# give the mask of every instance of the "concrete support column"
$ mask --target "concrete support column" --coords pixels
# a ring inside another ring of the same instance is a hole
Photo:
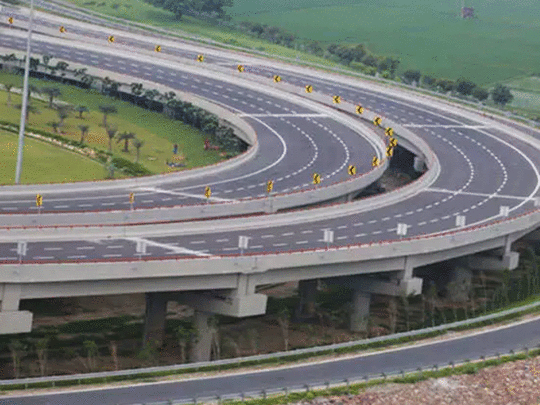
[[[296,313],[296,318],[309,317],[313,317],[315,314],[315,302],[317,291],[317,279],[311,280],[300,280],[298,285],[300,300]]]
[[[352,309],[350,320],[350,330],[354,332],[367,332],[368,326],[368,322],[370,307],[371,293],[355,289],[353,292]]]
[[[424,172],[425,170],[425,162],[423,158],[416,156],[414,158],[414,162],[413,167],[416,172]]]
[[[18,311],[19,307],[21,292],[21,284],[4,284],[1,290],[1,294],[0,309],[1,312],[14,311]]]
[[[146,304],[145,319],[143,341],[144,345],[148,343],[155,345],[157,347],[161,347],[164,339],[166,314],[167,301],[163,295],[159,293],[145,293]]]
[[[28,311],[19,311],[19,306],[22,288],[20,284],[0,284],[0,334],[4,334],[27,333],[31,331],[32,327],[32,313]]]
[[[197,362],[210,361],[211,357],[211,351],[213,334],[211,329],[208,324],[209,317],[213,314],[207,312],[195,311],[194,318],[194,325],[197,332],[197,339],[192,343],[191,347],[190,360],[193,362]]]

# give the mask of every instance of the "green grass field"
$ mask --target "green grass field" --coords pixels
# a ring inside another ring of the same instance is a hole
[[[457,78],[462,75],[482,86],[539,71],[540,61],[540,19],[532,10],[537,9],[538,3],[532,0],[513,2],[486,0],[471,0],[479,19],[463,20],[458,15],[461,1],[408,0],[382,0],[374,2],[363,0],[338,1],[334,0],[299,0],[295,1],[275,0],[258,1],[248,0],[235,0],[230,13],[236,20],[247,20],[278,26],[303,37],[326,42],[365,43],[374,54],[393,55],[401,58],[401,69],[416,69],[440,77]]]
[[[108,150],[108,137],[102,125],[102,115],[98,110],[99,105],[109,104],[117,107],[119,113],[109,116],[108,123],[117,127],[119,132],[128,131],[134,132],[138,138],[145,142],[140,152],[140,162],[150,170],[156,173],[167,172],[171,170],[164,162],[172,159],[173,143],[179,144],[179,152],[178,157],[185,156],[184,164],[189,168],[209,165],[223,160],[218,151],[205,151],[203,147],[205,135],[200,131],[188,125],[169,119],[158,113],[151,112],[122,101],[118,101],[102,95],[96,91],[86,91],[73,86],[65,85],[31,78],[31,83],[39,87],[58,87],[62,93],[61,100],[76,105],[86,105],[91,112],[83,114],[84,119],[78,119],[78,113],[74,112],[65,121],[63,137],[80,141],[80,134],[79,125],[89,125],[90,129],[87,138],[87,142],[90,146],[104,150]],[[28,121],[29,126],[53,132],[53,128],[48,124],[52,121],[58,121],[58,117],[55,111],[48,108],[48,104],[40,101],[33,101],[39,110],[39,114],[30,114]],[[20,110],[6,106],[7,93],[0,90],[0,119],[19,125]],[[129,153],[123,153],[123,142],[118,144],[113,139],[113,153],[134,161],[137,153],[133,146],[129,146]],[[17,87],[22,87],[22,77],[0,72],[0,83],[7,81],[17,82]],[[21,96],[12,93],[12,105],[21,104]]]
[[[21,179],[21,184],[50,183],[55,183],[105,179],[107,173],[100,163],[72,152],[38,140],[26,137],[23,158],[23,168]],[[18,135],[0,129],[0,153],[2,157],[0,161],[0,184],[14,184],[18,139]]]
[[[296,58],[297,56],[302,60],[331,66],[335,63],[313,55],[266,42],[223,27],[218,28],[208,23],[186,16],[181,21],[177,21],[172,13],[155,7],[141,0],[124,0],[118,1],[114,0],[98,1],[93,5],[87,0],[70,0],[70,2],[80,7],[84,7],[97,12],[108,15],[172,30],[177,31],[187,37],[196,36],[207,38],[226,44],[245,47],[266,52],[283,57]],[[119,5],[118,9],[112,8],[115,4]],[[102,7],[97,5],[105,3]]]
[[[336,43],[364,43],[374,54],[398,57],[401,61],[398,73],[410,69],[419,69],[422,73],[453,79],[463,76],[482,86],[490,87],[499,82],[507,82],[540,72],[540,20],[532,10],[538,9],[536,1],[505,2],[490,0],[469,0],[464,4],[474,7],[477,19],[465,20],[459,18],[460,0],[382,0],[375,2],[364,0],[297,0],[293,2],[282,0],[234,0],[234,6],[227,11],[235,21],[245,20],[278,26],[304,38],[318,40],[323,44]],[[284,57],[299,57],[300,61],[315,62],[331,66],[335,63],[315,56],[272,44],[225,28],[213,26],[186,16],[179,23],[171,13],[154,7],[141,0],[116,0],[98,1],[91,6],[87,0],[70,0],[75,4],[103,13],[213,39],[225,43],[261,50]],[[515,99],[508,107],[516,110],[540,115],[540,104],[535,95],[526,89],[513,87]]]

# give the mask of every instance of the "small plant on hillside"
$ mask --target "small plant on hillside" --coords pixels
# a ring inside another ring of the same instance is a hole
[[[105,129],[106,128],[108,127],[107,123],[107,119],[109,115],[117,113],[118,111],[116,107],[111,105],[100,105],[99,108],[103,115],[103,121],[102,125]]]
[[[80,106],[76,107],[76,110],[79,114],[79,119],[83,119],[83,113],[89,111],[87,107],[85,106]]]
[[[81,133],[80,143],[83,144],[85,141],[87,134],[88,136],[89,128],[91,128],[87,125],[79,125],[78,128],[80,129]]]
[[[115,127],[106,127],[106,132],[109,139],[109,152],[113,153],[112,152],[112,141],[115,136],[117,132],[117,128]]]
[[[85,340],[83,343],[84,348],[86,352],[86,364],[89,370],[90,371],[94,371],[96,368],[96,358],[98,354],[98,348],[96,342],[91,340]]]

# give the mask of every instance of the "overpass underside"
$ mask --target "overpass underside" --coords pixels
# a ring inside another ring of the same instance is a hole
[[[360,332],[366,331],[372,293],[392,296],[417,295],[422,293],[422,278],[415,276],[415,269],[430,264],[458,258],[460,265],[473,270],[513,270],[518,266],[519,253],[511,251],[511,244],[525,233],[521,232],[489,241],[431,253],[334,263],[327,263],[323,253],[318,264],[265,270],[247,271],[236,261],[237,272],[216,274],[215,267],[212,275],[182,275],[174,277],[134,277],[112,280],[98,279],[104,275],[98,273],[95,280],[49,281],[39,281],[34,278],[5,280],[0,285],[0,334],[9,334],[30,332],[32,328],[32,312],[19,310],[20,301],[26,299],[138,293],[146,293],[146,305],[144,343],[161,346],[164,336],[167,302],[174,301],[190,306],[195,310],[195,322],[199,336],[192,346],[191,361],[210,360],[214,327],[210,319],[216,314],[237,317],[246,317],[266,314],[267,295],[255,292],[257,286],[298,280],[301,306],[297,315],[309,315],[313,308],[319,279],[327,285],[340,285],[353,290],[352,309],[350,316],[350,330]],[[220,260],[213,261],[213,266],[220,267]],[[19,265],[20,269],[28,265]]]

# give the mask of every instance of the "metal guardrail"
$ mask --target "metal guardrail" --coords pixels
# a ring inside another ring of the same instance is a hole
[[[406,332],[396,333],[396,334],[329,345],[268,354],[221,360],[157,367],[92,373],[71,375],[5,380],[0,380],[0,387],[15,385],[27,385],[35,383],[50,383],[53,387],[55,382],[76,381],[80,384],[85,380],[101,378],[105,380],[110,377],[127,376],[147,375],[153,373],[159,372],[160,374],[184,370],[197,370],[234,364],[236,369],[244,363],[250,363],[273,359],[283,359],[310,354],[333,352],[343,349],[399,339],[405,337],[412,337],[438,331],[446,330],[504,317],[508,315],[515,314],[540,307],[540,301],[534,303],[488,315],[481,316],[462,321]]]

